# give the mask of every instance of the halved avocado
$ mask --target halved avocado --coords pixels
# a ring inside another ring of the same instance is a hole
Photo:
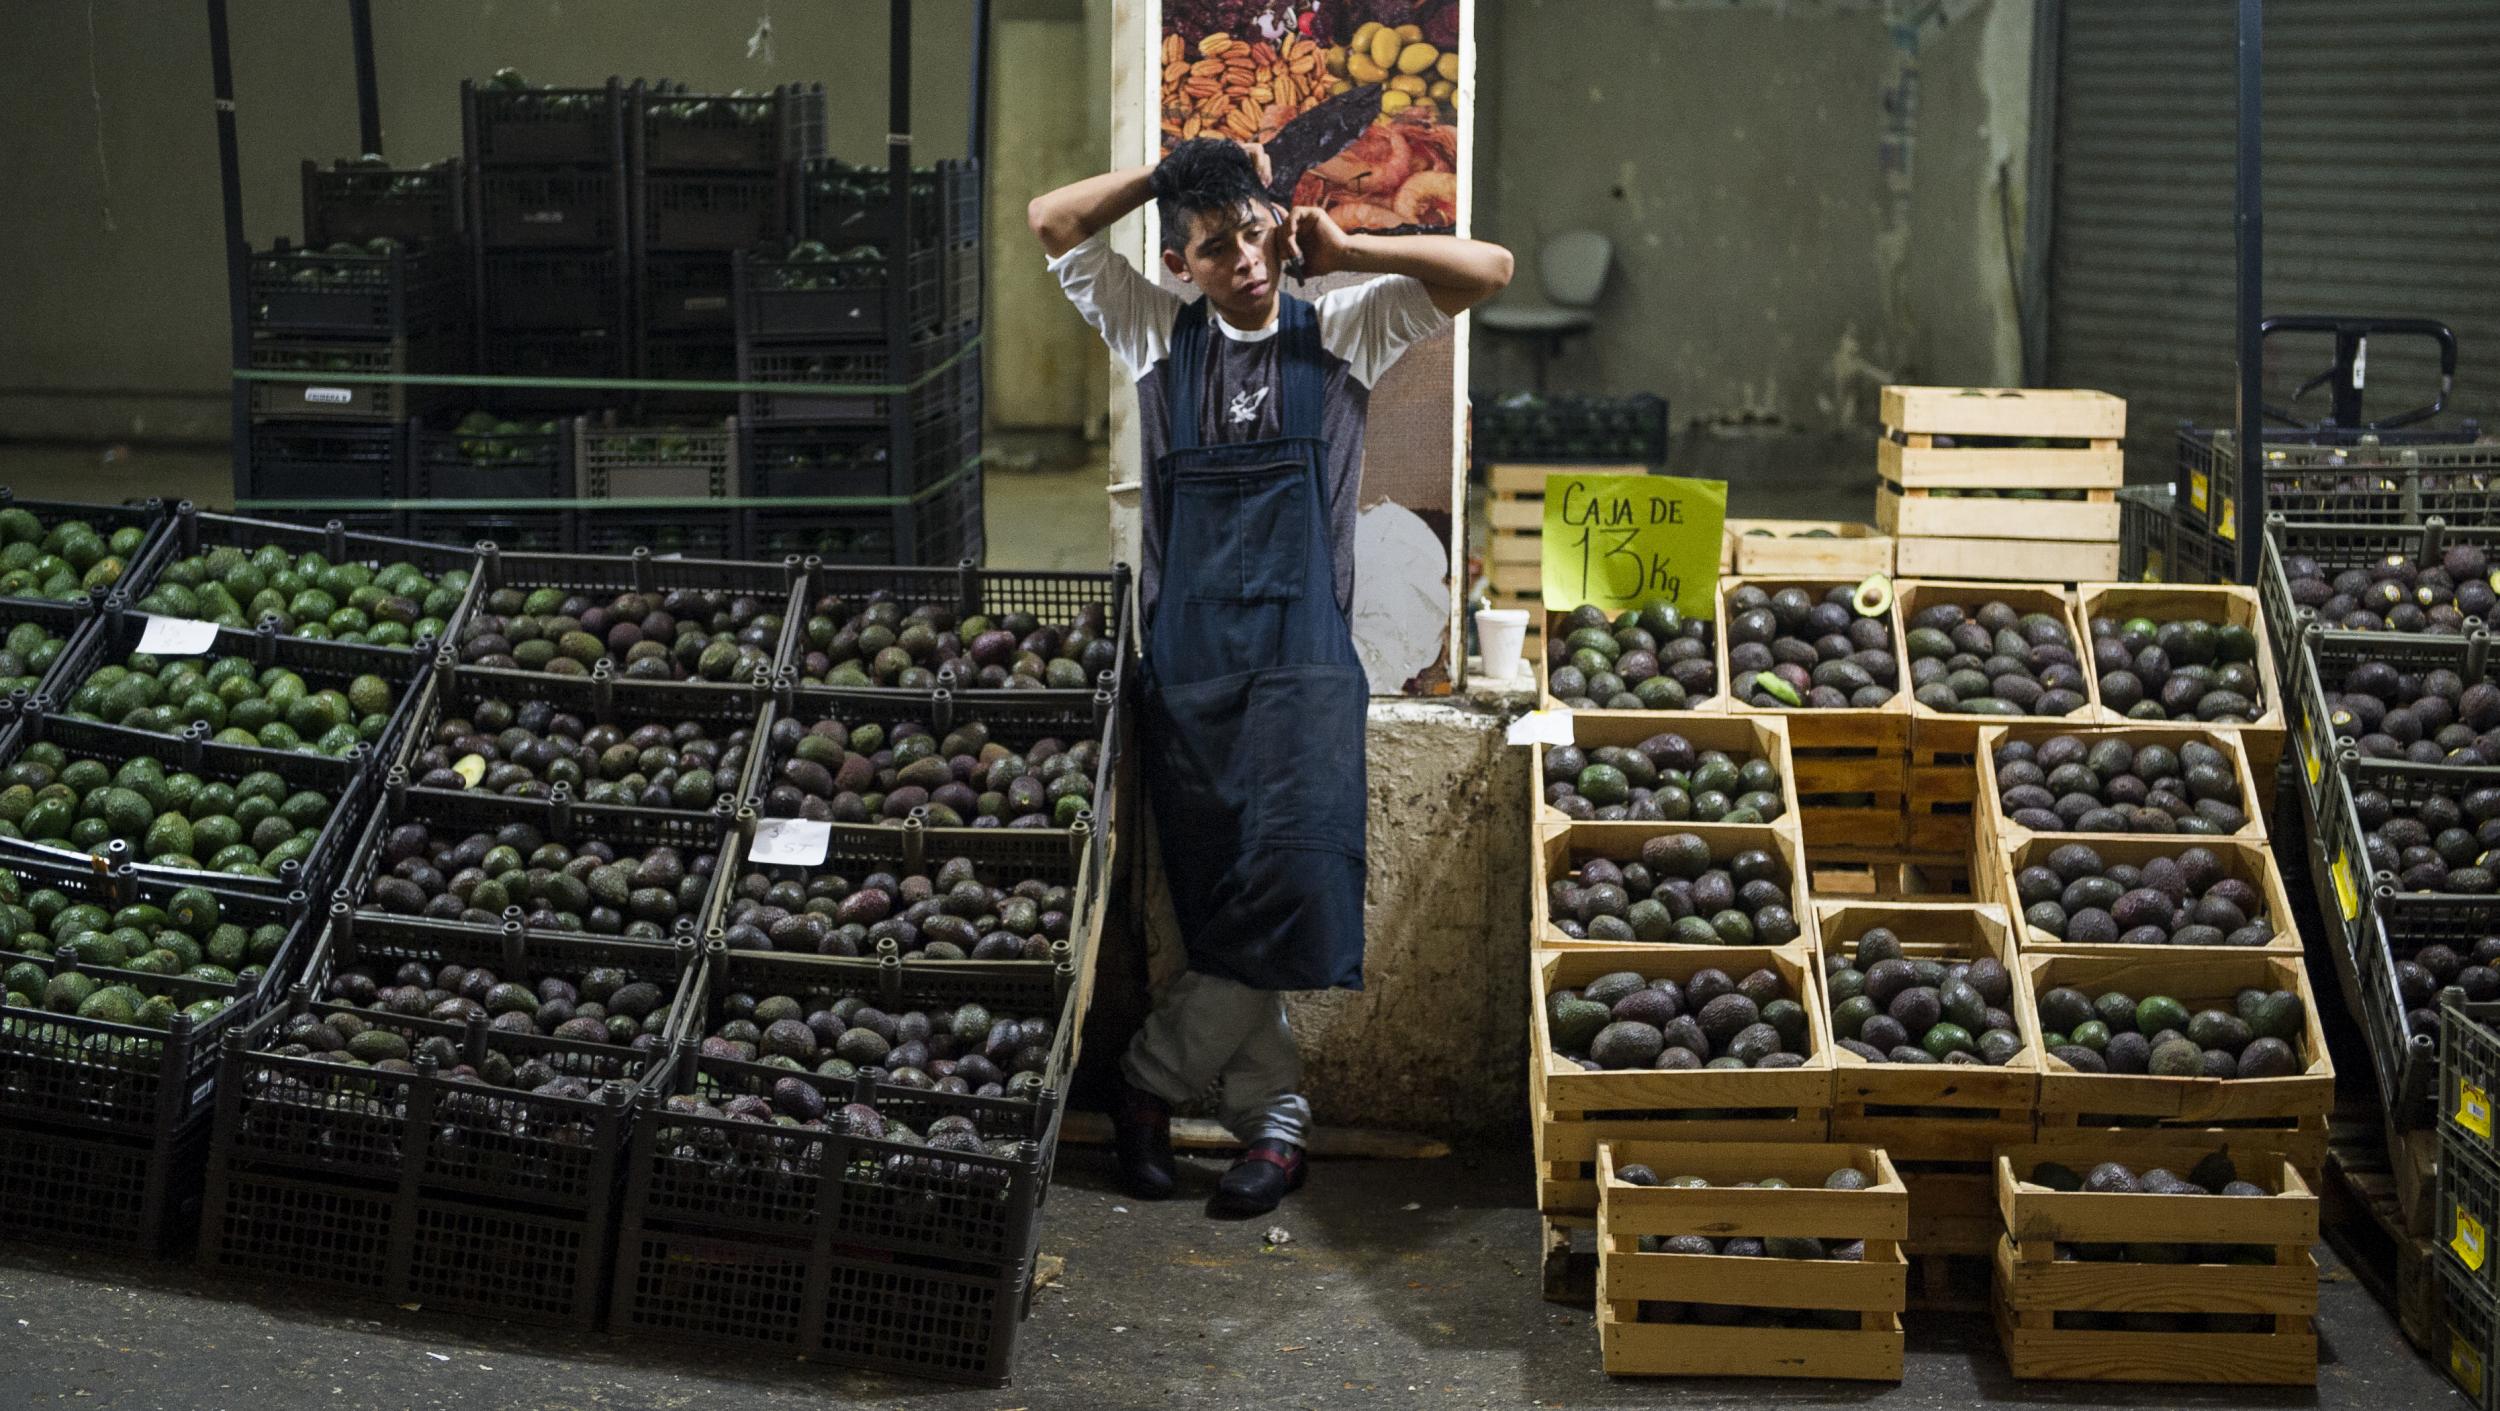
[[[1891,580],[1885,574],[1872,574],[1863,579],[1852,594],[1851,606],[1859,616],[1869,618],[1882,617],[1890,611],[1894,601],[1894,594]]]

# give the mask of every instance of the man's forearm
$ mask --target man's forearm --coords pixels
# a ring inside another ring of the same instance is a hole
[[[1028,225],[1051,258],[1057,258],[1152,200],[1151,181],[1154,166],[1143,165],[1088,178],[1035,198],[1028,204]]]
[[[1354,272],[1405,275],[1416,279],[1433,292],[1434,302],[1446,313],[1454,314],[1503,290],[1512,276],[1513,262],[1510,252],[1499,245],[1452,236],[1355,234],[1348,237],[1344,267]]]

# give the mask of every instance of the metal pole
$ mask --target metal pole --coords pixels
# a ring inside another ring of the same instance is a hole
[[[384,151],[373,44],[370,0],[349,0],[360,131],[360,153],[380,155]]]
[[[244,227],[237,130],[226,0],[206,0],[222,198],[230,325],[230,368],[247,367],[250,353],[247,299],[247,244]],[[250,498],[248,389],[246,383],[230,378],[230,429],[236,499]]]
[[[2235,194],[2236,298],[2233,334],[2238,376],[2234,415],[2234,443],[2238,454],[2239,480],[2236,522],[2239,582],[2254,583],[2258,572],[2264,516],[2263,471],[2262,353],[2263,255],[2261,158],[2262,144],[2262,0],[2237,0],[2237,122]]]
[[[911,381],[910,296],[915,239],[913,222],[910,82],[911,60],[910,0],[889,0],[889,181],[894,220],[887,244],[886,341],[889,355],[887,381],[898,383]],[[888,397],[888,494],[909,494],[916,485],[912,430],[913,397],[898,395]],[[916,562],[919,510],[914,506],[898,513],[895,549],[898,562]]]
[[[986,162],[989,114],[989,78],[991,7],[990,0],[975,0],[973,11],[972,54],[971,60],[969,156],[977,162]]]

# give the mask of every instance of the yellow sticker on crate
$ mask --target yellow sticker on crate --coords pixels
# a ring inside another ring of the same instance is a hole
[[[2448,1367],[2453,1379],[2478,1400],[2481,1394],[2484,1376],[2484,1361],[2463,1333],[2452,1331],[2448,1362]]]
[[[1651,475],[1567,472],[1550,475],[1545,482],[1541,548],[1543,600],[1549,610],[1565,612],[1588,603],[1613,613],[1670,601],[1688,618],[1712,618],[1727,496],[1726,482]]]
[[[2190,498],[2191,507],[2201,513],[2208,509],[2209,481],[2206,473],[2192,471],[2189,478]]]
[[[2492,1121],[2490,1100],[2485,1090],[2472,1083],[2460,1082],[2454,1118],[2458,1125],[2488,1141],[2492,1135]]]
[[[2449,1244],[2460,1260],[2469,1270],[2480,1271],[2486,1261],[2487,1233],[2481,1222],[2460,1206],[2455,1210],[2455,1232]]]
[[[2343,919],[2348,923],[2356,920],[2359,914],[2359,896],[2357,886],[2352,876],[2351,861],[2348,850],[2339,850],[2335,865],[2331,872],[2332,880]]]
[[[2314,788],[2320,780],[2322,769],[2319,759],[2309,738],[2304,734],[2298,740],[2301,755],[2309,784]]]

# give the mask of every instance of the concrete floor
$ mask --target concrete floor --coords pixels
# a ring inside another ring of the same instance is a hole
[[[117,1411],[337,1411],[414,1408],[646,1411],[652,1408],[907,1406],[934,1411],[1186,1405],[1205,1407],[1850,1406],[1921,1408],[2025,1406],[2424,1408],[2466,1405],[2436,1371],[2407,1348],[2380,1307],[2338,1267],[2328,1267],[2320,1294],[2321,1365],[2317,1390],[2206,1390],[2011,1382],[1985,1320],[1957,1314],[1914,1320],[1902,1384],[1612,1381],[1601,1374],[1591,1315],[1542,1301],[1524,1151],[1416,1163],[1322,1162],[1310,1186],[1267,1222],[1210,1223],[1194,1198],[1149,1206],[1109,1193],[1102,1153],[1071,1149],[1048,1207],[1042,1248],[1065,1268],[1037,1297],[1010,1388],[954,1389],[791,1363],[744,1366],[736,1356],[543,1331],[241,1286],[185,1267],[74,1257],[0,1245],[0,1407],[82,1406]],[[1210,1188],[1218,1165],[1192,1161],[1191,1196]],[[1271,1224],[1291,1238],[1267,1245]]]

